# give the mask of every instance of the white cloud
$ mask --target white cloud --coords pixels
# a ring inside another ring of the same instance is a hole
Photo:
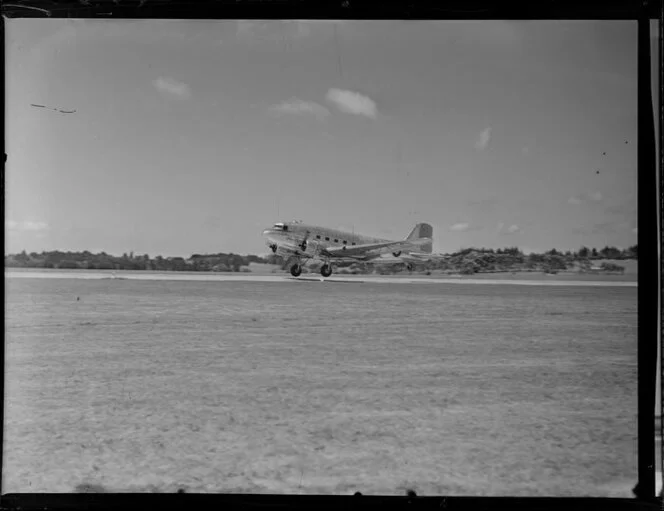
[[[185,99],[191,97],[191,92],[190,88],[187,84],[171,78],[159,77],[151,83],[160,91],[174,96],[180,98]]]
[[[236,20],[236,38],[246,43],[273,44],[282,44],[308,37],[311,35],[315,20]],[[334,23],[341,23],[338,20]],[[327,20],[317,20],[320,21],[329,21]]]
[[[584,202],[591,201],[598,202],[603,199],[602,193],[599,191],[593,191],[595,192],[585,193],[579,196],[574,196],[569,198],[568,201],[569,204],[580,204]]]
[[[460,231],[466,231],[470,227],[468,223],[457,223],[450,226],[450,230],[462,232]]]
[[[515,233],[520,232],[521,230],[519,226],[515,224],[512,224],[507,230],[507,232],[512,234]]]
[[[334,89],[329,90],[326,96],[327,100],[332,103],[340,110],[345,113],[368,116],[366,117],[375,118],[377,114],[377,110],[375,102],[368,97],[358,93],[346,90]]]
[[[48,224],[44,222],[34,221],[28,221],[18,222],[11,220],[5,222],[6,227],[10,230],[15,231],[42,231],[48,229]]]
[[[480,134],[478,139],[475,144],[475,148],[479,150],[484,150],[487,146],[489,142],[490,138],[491,127],[486,127]]]
[[[329,110],[325,107],[317,103],[308,101],[304,101],[296,98],[293,98],[272,107],[272,110],[282,113],[286,113],[298,115],[299,114],[311,114],[321,119],[330,114]]]

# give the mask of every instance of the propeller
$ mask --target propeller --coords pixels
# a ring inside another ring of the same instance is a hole
[[[305,235],[303,240],[299,246],[302,250],[304,252],[306,251],[307,245],[307,240],[310,234],[310,231],[306,231]]]

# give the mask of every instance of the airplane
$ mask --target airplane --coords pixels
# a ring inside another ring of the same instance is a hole
[[[266,243],[273,253],[286,257],[290,267],[290,273],[295,277],[300,276],[303,264],[313,259],[319,259],[324,262],[319,271],[323,277],[329,277],[332,273],[332,261],[374,262],[383,254],[391,253],[395,257],[412,253],[427,255],[432,253],[433,229],[428,223],[418,223],[404,240],[388,240],[314,225],[304,224],[299,220],[289,222],[277,222],[270,228],[264,230],[262,234],[266,239]]]

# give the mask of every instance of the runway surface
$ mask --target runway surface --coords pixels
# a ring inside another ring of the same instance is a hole
[[[355,283],[416,284],[422,283],[435,284],[489,284],[536,286],[585,286],[608,287],[637,287],[637,282],[618,281],[526,280],[477,279],[467,278],[425,278],[390,277],[367,275],[350,276],[325,278],[315,275],[309,275],[296,278],[289,275],[216,274],[204,274],[176,272],[104,271],[91,271],[79,270],[65,271],[61,270],[43,271],[17,271],[9,269],[5,271],[5,276],[15,278],[92,279],[141,280],[201,281],[270,282],[287,282],[298,281],[302,282]]]

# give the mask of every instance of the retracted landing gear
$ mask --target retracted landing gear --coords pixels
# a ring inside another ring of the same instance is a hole
[[[320,272],[323,277],[329,277],[332,273],[332,266],[328,263],[326,263],[321,267]]]

